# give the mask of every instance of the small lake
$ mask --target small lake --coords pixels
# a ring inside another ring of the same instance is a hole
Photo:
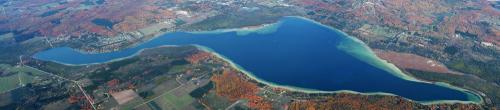
[[[373,93],[380,92],[393,94],[417,101],[424,101],[447,100],[469,101],[477,99],[477,96],[464,91],[453,89],[447,87],[434,84],[412,81],[406,79],[396,74],[387,66],[376,65],[381,63],[373,54],[364,44],[353,39],[339,32],[310,21],[295,17],[285,17],[278,23],[274,25],[274,31],[265,33],[254,33],[240,34],[234,31],[198,33],[179,32],[169,33],[146,42],[135,47],[113,52],[94,54],[82,53],[67,47],[63,47],[55,48],[35,54],[34,58],[42,60],[76,65],[101,63],[132,56],[141,50],[147,48],[152,48],[164,45],[189,45],[194,44],[206,47],[229,59],[243,69],[252,73],[252,75],[261,80],[277,85],[323,91],[332,91],[347,90],[365,93]]]

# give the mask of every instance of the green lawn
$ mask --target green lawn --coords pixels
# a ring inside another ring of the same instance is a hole
[[[15,67],[8,65],[4,64],[0,64],[0,68],[1,68],[7,72],[16,73],[8,76],[0,77],[0,93],[16,88],[21,86],[21,84],[24,85],[32,82],[34,78],[34,76],[28,74],[29,71],[29,73],[38,74],[39,72],[39,71],[31,69],[32,68],[19,67]]]
[[[218,109],[224,109],[232,104],[229,100],[223,97],[217,96],[214,91],[210,92],[204,97],[203,96],[203,100],[205,100],[206,101],[208,106],[217,110]]]
[[[189,65],[174,65],[169,71],[168,73],[178,73],[186,71],[186,70]]]
[[[19,81],[18,77],[19,78],[18,74],[14,74],[16,75],[12,75],[4,77],[0,77],[0,93],[2,93],[9,90],[19,87]]]
[[[179,97],[176,96],[170,93],[166,94],[161,98],[167,99],[166,100],[172,105],[173,105],[174,108],[178,110],[181,110],[186,107],[190,105],[195,99],[194,99],[188,94],[183,95]]]
[[[123,110],[133,110],[135,106],[142,104],[144,101],[142,98],[136,98],[132,100],[122,105],[121,105],[120,109]]]

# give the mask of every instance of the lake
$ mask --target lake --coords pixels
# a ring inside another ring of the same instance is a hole
[[[332,91],[347,90],[365,93],[388,93],[398,95],[410,99],[418,101],[452,100],[457,101],[466,101],[477,100],[477,96],[465,91],[434,84],[414,81],[407,77],[394,71],[400,71],[386,65],[379,59],[362,43],[351,37],[347,36],[341,32],[334,30],[302,18],[292,17],[285,17],[280,22],[273,25],[276,28],[269,28],[266,33],[262,33],[256,32],[252,33],[240,34],[235,31],[202,32],[198,33],[180,32],[169,33],[158,37],[135,47],[107,53],[91,54],[83,53],[74,50],[68,47],[60,47],[37,53],[33,57],[40,60],[51,61],[67,64],[80,65],[108,62],[117,59],[131,57],[143,49],[148,48],[152,48],[164,45],[189,45],[193,44],[202,46],[210,49],[228,59],[242,69],[249,72],[259,80],[276,85],[322,91]]]

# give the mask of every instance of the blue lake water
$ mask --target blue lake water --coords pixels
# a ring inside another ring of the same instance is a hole
[[[260,34],[252,33],[247,35],[239,36],[234,32],[210,33],[196,33],[178,32],[166,34],[144,43],[135,47],[107,53],[91,54],[81,53],[70,48],[66,47],[55,48],[35,54],[34,58],[47,61],[52,61],[69,64],[86,64],[107,62],[114,59],[128,57],[133,55],[142,49],[156,47],[164,45],[184,45],[195,44],[207,47],[229,59],[258,78],[279,85],[283,85],[325,91],[350,90],[360,92],[382,92],[394,94],[410,99],[418,101],[451,100],[469,101],[471,94],[446,87],[433,84],[411,81],[403,79],[381,69],[371,65],[360,59],[349,54],[338,47],[343,41],[350,40],[348,37],[336,31],[303,19],[291,17],[287,17],[281,20],[280,24],[275,32],[264,34]]]

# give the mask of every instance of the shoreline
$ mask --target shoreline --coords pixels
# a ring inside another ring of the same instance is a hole
[[[101,64],[114,62],[122,60],[131,58],[136,56],[140,54],[144,51],[149,49],[165,47],[181,47],[178,45],[163,45],[159,46],[150,48],[145,48],[141,49],[133,54],[129,56],[113,59],[108,61],[92,63],[80,64],[70,64],[57,61],[53,60],[47,60],[38,58],[34,56],[31,57],[38,60],[48,61],[64,65],[69,66],[81,66],[96,65]],[[79,51],[69,47],[59,47],[62,48],[68,48],[79,53],[83,53],[85,52]],[[86,54],[88,54],[89,53],[84,53]]]
[[[236,32],[238,36],[242,36],[253,33],[264,34],[271,32],[271,33],[275,31],[281,24],[282,21],[278,21],[278,22],[266,24],[263,24],[255,26],[249,26],[241,28],[216,29],[217,30],[207,31],[195,31],[191,32],[185,31],[179,31],[177,32],[182,32],[194,34],[216,34],[230,32]],[[45,61],[49,61],[69,66],[80,66],[93,65],[112,62],[130,58],[135,56],[139,54],[146,49],[152,49],[150,48],[143,48],[133,54],[132,55],[120,58],[113,59],[108,61],[94,63],[78,64],[70,64],[57,61],[53,60],[43,60]],[[175,31],[173,32],[165,32],[155,33],[151,39],[142,41],[136,43],[126,47],[127,48],[133,48],[138,46],[144,43],[149,42],[153,40],[163,36],[171,33],[175,33]],[[84,54],[101,54],[99,53],[87,52],[82,50],[76,49],[69,47],[55,47],[58,48],[68,48],[72,50],[73,51]],[[161,46],[153,47],[151,48],[164,47],[179,47],[179,45],[163,45]],[[38,60],[42,60],[34,56],[39,53],[37,52],[31,57]],[[265,30],[270,29],[275,30],[273,31],[267,31]],[[50,48],[47,50],[53,49],[55,48]],[[108,52],[102,52],[105,53],[110,53]],[[115,51],[111,51],[109,52],[113,52]]]
[[[349,90],[324,91],[320,90],[310,89],[291,86],[286,85],[282,85],[263,80],[257,77],[251,72],[246,70],[242,67],[235,63],[231,60],[224,56],[207,47],[199,45],[193,45],[203,51],[210,53],[226,62],[232,67],[239,71],[252,80],[254,80],[258,82],[274,88],[281,88],[285,89],[289,91],[300,92],[308,94],[317,93],[346,93],[350,94],[371,95],[381,95],[394,96],[398,96],[404,99],[415,102],[425,105],[440,104],[452,104],[456,103],[467,104],[482,104],[482,99],[480,103],[473,101],[450,100],[442,100],[422,101],[418,101],[394,94],[385,92],[360,92]]]
[[[445,87],[459,91],[463,92],[468,95],[469,99],[471,96],[469,95],[475,95],[475,97],[479,98],[479,100],[473,101],[466,101],[446,100],[424,101],[415,101],[417,102],[435,104],[431,102],[435,102],[441,103],[466,102],[470,102],[478,104],[483,104],[484,100],[481,95],[473,91],[458,87],[452,85],[447,83],[441,82],[432,82],[420,80],[414,77],[410,76],[406,74],[402,71],[395,65],[389,62],[378,57],[371,48],[367,46],[364,42],[360,40],[355,37],[351,36],[344,32],[335,28],[324,25],[316,21],[306,18],[299,16],[287,16],[290,17],[297,18],[311,22],[334,31],[347,37],[345,37],[345,38],[360,45],[363,49],[346,49],[346,47],[337,47],[340,48],[344,48],[343,50],[355,57],[359,59],[371,59],[366,62],[367,63],[380,69],[388,71],[388,72],[397,77],[410,81],[433,84],[438,86]],[[357,51],[351,51],[353,50],[363,50],[368,53],[364,53]],[[344,39],[341,43],[346,43]],[[383,66],[387,67],[388,68],[383,68]],[[353,46],[351,45],[346,45],[349,46]]]
[[[313,20],[306,18],[298,16],[286,16],[289,17],[296,18],[308,21],[329,29],[334,31],[339,34],[346,36],[342,43],[347,43],[344,41],[349,41],[361,45],[360,49],[354,49],[350,50],[345,48],[349,47],[353,45],[340,46],[336,48],[344,48],[343,50],[349,54],[359,59],[369,59],[365,62],[380,69],[387,71],[393,75],[397,77],[401,78],[405,80],[426,83],[432,84],[456,90],[464,93],[471,99],[469,95],[470,94],[474,95],[480,99],[478,100],[463,101],[457,100],[444,100],[422,101],[417,101],[413,100],[400,96],[401,97],[407,100],[413,101],[421,104],[428,105],[432,104],[453,103],[460,103],[467,104],[471,103],[478,104],[483,104],[484,100],[481,96],[475,92],[462,88],[456,87],[452,85],[446,83],[440,84],[442,82],[431,82],[419,80],[402,72],[399,68],[385,60],[378,58],[373,51],[364,42],[341,31],[332,27],[327,26]],[[207,47],[205,47],[200,45],[192,44],[196,47],[201,50],[206,51],[218,57],[230,64],[230,65],[250,78],[260,83],[266,84],[266,85],[277,88],[282,88],[291,91],[306,93],[346,93],[366,95],[382,95],[399,96],[391,93],[381,92],[359,92],[348,90],[326,91],[317,90],[277,84],[260,79],[250,72],[246,70],[232,61],[226,57],[218,53]],[[238,28],[223,29],[219,29],[211,31],[205,31],[187,32],[185,33],[200,34],[215,34],[229,32],[236,32],[237,36],[242,36],[254,33],[261,34],[272,33],[278,29],[282,22],[281,20],[275,23],[265,24],[257,26]],[[148,48],[144,48],[127,57],[118,58],[103,62],[83,64],[68,64],[52,60],[43,60],[70,66],[81,66],[99,64],[112,62],[134,57],[138,55],[147,49],[162,47],[179,47],[179,45],[163,45],[155,47]],[[152,39],[146,40],[142,42],[138,42],[138,45],[134,45],[133,47],[137,46],[173,32],[165,32],[156,34]],[[72,50],[77,52],[84,53],[74,49]],[[364,50],[362,51],[351,51],[353,50]],[[33,58],[40,60],[42,60],[34,57]],[[184,32],[183,30],[178,32]],[[366,52],[368,53],[361,53]]]
[[[236,32],[236,35],[239,36],[243,36],[254,33],[261,34],[265,34],[275,32],[280,26],[282,22],[283,21],[278,21],[274,23],[264,24],[253,26],[248,26],[240,28],[234,28],[222,29],[218,29],[210,31],[196,31],[192,32],[182,31],[179,32],[184,32],[194,34],[217,34],[231,32]]]

